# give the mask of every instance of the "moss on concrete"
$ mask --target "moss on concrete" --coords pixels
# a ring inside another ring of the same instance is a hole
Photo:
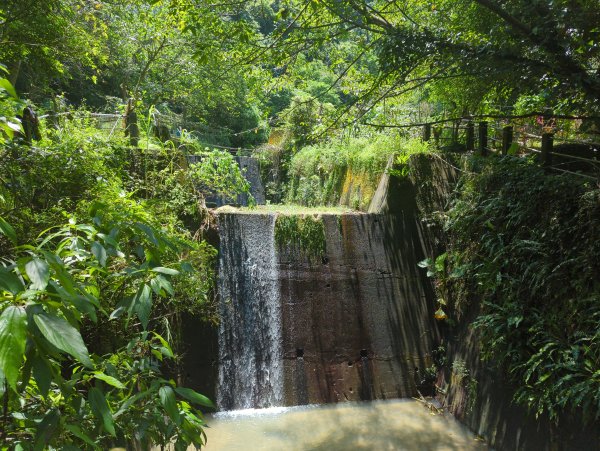
[[[288,250],[297,251],[307,256],[310,261],[317,261],[321,259],[325,256],[326,248],[324,225],[320,216],[314,215],[278,215],[275,224],[275,242],[279,248],[287,248]]]

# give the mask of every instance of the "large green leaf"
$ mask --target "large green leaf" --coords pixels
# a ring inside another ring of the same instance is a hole
[[[2,89],[6,91],[9,95],[15,99],[19,99],[15,89],[8,79],[4,78],[0,78],[0,89]]]
[[[151,271],[168,275],[178,275],[179,273],[179,271],[171,268],[161,267],[153,267],[155,268],[151,268]]]
[[[17,238],[16,233],[13,227],[1,217],[0,218],[0,233],[8,237],[11,242],[16,245],[17,243]]]
[[[134,302],[134,309],[137,315],[141,322],[144,329],[146,329],[149,321],[152,305],[152,295],[150,285],[144,284],[138,291],[135,297]]]
[[[88,392],[88,398],[92,411],[97,418],[101,420],[106,431],[113,436],[116,436],[114,425],[114,420],[104,395],[98,388],[94,387]]]
[[[66,424],[64,425],[65,429],[89,445],[94,449],[99,449],[98,445],[86,434],[82,431],[80,427],[76,425]]]
[[[150,242],[156,246],[160,246],[160,242],[159,241],[156,237],[155,231],[149,226],[147,224],[141,223],[136,223],[135,226],[147,236]]]
[[[120,389],[124,389],[126,388],[124,384],[117,379],[102,372],[95,372],[94,375],[95,378],[103,381],[112,386]]]
[[[49,282],[49,267],[48,263],[43,260],[36,258],[34,258],[26,264],[25,267],[26,272],[30,279],[32,283],[32,288],[38,290],[44,290]]]
[[[87,367],[92,368],[93,366],[87,349],[79,331],[70,324],[63,318],[45,313],[34,314],[34,320],[43,336],[53,345],[60,350],[71,355]]]
[[[91,246],[91,251],[92,253],[96,258],[99,262],[102,267],[106,266],[107,256],[107,252],[105,248],[98,242],[94,241]]]
[[[10,387],[16,390],[16,383],[18,379],[20,367],[23,362],[26,342],[27,322],[27,318],[25,310],[21,307],[17,306],[8,306],[2,313],[0,317],[0,366]]]
[[[174,291],[172,285],[167,278],[162,275],[158,274],[153,280],[156,280],[159,286],[166,291],[169,295],[174,295]]]
[[[175,389],[176,393],[193,403],[201,405],[206,407],[215,408],[215,406],[211,400],[205,396],[191,389],[187,388],[180,387]]]
[[[181,419],[177,405],[175,393],[171,387],[167,386],[160,387],[159,394],[160,400],[163,407],[170,418],[178,425],[181,423]]]
[[[148,396],[151,392],[151,390],[147,390],[137,394],[131,397],[126,399],[122,404],[118,411],[113,415],[113,418],[117,418],[124,413],[127,412],[130,407],[135,403],[141,399]]]
[[[15,295],[24,290],[24,286],[22,282],[19,277],[7,268],[0,267],[0,289],[6,290]]]
[[[45,397],[47,396],[50,388],[52,379],[52,375],[50,370],[47,364],[42,357],[36,356],[33,361],[33,376],[37,384],[40,393]]]

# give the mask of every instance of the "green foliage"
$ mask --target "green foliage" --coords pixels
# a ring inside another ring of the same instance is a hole
[[[22,127],[20,121],[15,116],[17,108],[22,105],[12,84],[7,78],[0,77],[0,144],[4,144],[5,142],[14,138],[16,133],[22,132]],[[5,65],[0,64],[0,74],[7,73]]]
[[[366,209],[392,156],[397,155],[395,162],[396,166],[390,173],[395,176],[406,176],[408,159],[414,153],[431,151],[430,147],[419,140],[407,139],[381,134],[366,138],[356,138],[338,141],[334,140],[324,144],[305,147],[292,158],[289,173],[290,179],[287,197],[288,202],[298,203],[307,206],[344,204],[356,209]]]
[[[0,266],[0,395],[4,400],[0,426],[0,442],[25,449],[47,449],[67,447],[106,449],[116,446],[165,446],[177,440],[177,449],[205,443],[200,407],[213,406],[205,396],[179,387],[164,375],[177,367],[176,342],[168,343],[161,335],[171,339],[170,326],[185,311],[202,317],[205,321],[217,322],[213,296],[216,249],[192,236],[203,221],[196,175],[188,169],[184,154],[172,145],[161,146],[149,141],[145,149],[125,148],[123,138],[98,131],[91,116],[81,109],[71,120],[60,120],[55,128],[47,127],[44,139],[30,147],[11,142],[6,145],[0,164],[0,249],[3,257]],[[207,189],[221,189],[224,182],[204,177]],[[220,170],[232,172],[233,166],[221,165]]]
[[[326,253],[326,244],[324,226],[322,219],[316,215],[302,215],[296,214],[292,215],[278,214],[275,225],[275,241],[280,249],[285,249],[292,252],[297,252],[306,256],[311,262],[320,262]]]
[[[255,203],[254,199],[250,193],[250,184],[243,176],[237,163],[234,158],[229,152],[217,150],[200,152],[199,154],[201,161],[191,165],[189,170],[193,183],[197,185],[199,190],[207,194],[213,192],[230,199],[236,199],[239,194],[245,194],[249,196],[249,201],[251,205]]]
[[[0,344],[0,370],[7,383],[4,397],[10,417],[3,416],[4,442],[25,449],[38,449],[68,445],[104,449],[120,444],[134,443],[166,445],[176,438],[179,446],[204,443],[202,414],[185,400],[176,400],[173,390],[174,383],[161,376],[161,362],[175,357],[167,342],[155,332],[149,333],[149,326],[155,322],[153,303],[175,294],[172,280],[193,269],[178,257],[173,264],[173,257],[192,251],[190,245],[143,222],[115,221],[98,205],[90,224],[80,224],[73,220],[66,226],[46,232],[35,245],[24,245],[15,249],[13,262],[0,268]],[[111,325],[119,331],[121,341],[127,344],[103,355],[90,352],[82,334],[83,327]],[[204,405],[208,404],[207,399],[189,391],[181,391],[183,397]],[[165,414],[171,421],[164,422]]]
[[[434,2],[415,0],[403,2],[401,9],[394,0],[379,0],[368,3],[349,0],[325,0],[318,2],[289,1],[286,5],[287,16],[281,16],[280,25],[274,31],[272,56],[287,66],[306,64],[298,55],[299,42],[309,42],[320,50],[305,51],[313,58],[321,58],[336,75],[333,91],[339,88],[343,105],[327,123],[336,129],[341,123],[356,126],[362,123],[388,125],[419,121],[414,112],[426,118],[430,115],[420,109],[423,102],[433,104],[435,114],[452,116],[493,111],[511,112],[514,104],[522,96],[540,96],[544,98],[544,108],[564,111],[597,113],[600,88],[598,73],[599,36],[597,26],[599,15],[597,4],[589,0],[581,1],[575,9],[566,0],[552,1],[511,0],[500,2],[483,0],[471,1],[442,0]],[[413,108],[412,114],[405,114],[408,101]]]
[[[409,161],[412,155],[423,153],[430,153],[434,151],[434,148],[430,142],[426,142],[419,139],[407,139],[402,142],[401,149],[397,154],[394,167],[391,173],[400,177],[407,177],[409,173]]]
[[[450,241],[447,260],[447,278],[454,296],[448,315],[457,317],[475,299],[481,299],[483,305],[481,314],[473,324],[480,336],[483,356],[495,362],[516,387],[515,400],[531,409],[537,415],[545,414],[557,421],[568,412],[582,414],[584,421],[595,422],[600,416],[600,269],[598,257],[600,253],[600,191],[571,176],[547,175],[542,169],[521,159],[506,157],[484,164],[480,159],[474,163],[483,166],[480,173],[464,176],[456,199],[450,211],[447,226]]]
[[[294,152],[306,146],[317,142],[317,136],[324,106],[319,101],[308,95],[296,95],[291,101],[290,106],[282,114],[286,119],[286,128],[289,132],[289,145]]]

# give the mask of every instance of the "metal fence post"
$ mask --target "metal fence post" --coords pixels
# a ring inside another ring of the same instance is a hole
[[[135,110],[135,102],[133,98],[129,98],[126,109],[125,116],[125,135],[129,137],[130,145],[134,147],[138,147],[140,134],[138,124],[137,114]]]
[[[424,125],[423,130],[423,141],[429,141],[431,137],[431,124],[428,123]]]
[[[471,120],[467,123],[466,130],[466,149],[467,151],[471,151],[475,149],[475,131],[474,124]]]

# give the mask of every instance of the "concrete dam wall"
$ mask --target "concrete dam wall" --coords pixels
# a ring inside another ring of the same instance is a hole
[[[432,218],[446,210],[462,164],[436,156],[420,155],[411,158],[409,181],[384,174],[367,213],[320,214],[324,238],[324,253],[317,259],[308,257],[301,246],[284,246],[275,239],[278,214],[259,210],[249,213],[233,210],[219,212],[221,321],[219,333],[199,327],[197,321],[184,321],[182,333],[186,338],[185,370],[193,388],[217,400],[220,410],[404,397],[427,393],[426,369],[432,367],[434,351],[442,352],[446,362],[437,361],[437,398],[444,407],[498,450],[598,449],[597,424],[590,430],[573,423],[557,429],[546,417],[538,418],[512,402],[514,389],[492,363],[481,361],[478,336],[469,326],[482,307],[477,301],[463,319],[453,325],[433,319],[437,307],[432,282],[416,264],[427,257],[434,258],[444,252],[444,229]],[[460,377],[455,367],[468,372],[468,377]]]
[[[219,333],[219,380],[217,386],[218,407],[222,410],[358,400],[383,399],[415,396],[426,369],[432,365],[431,352],[436,345],[437,334],[429,282],[416,265],[424,256],[409,199],[394,213],[370,213],[321,214],[318,220],[322,221],[326,252],[317,260],[309,258],[303,250],[290,246],[276,245],[274,236],[277,214],[265,212],[221,212],[218,216],[221,244],[219,278],[221,323]]]

